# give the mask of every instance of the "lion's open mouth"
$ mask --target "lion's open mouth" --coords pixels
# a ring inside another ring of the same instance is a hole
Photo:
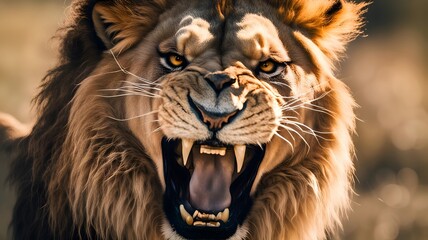
[[[186,140],[169,140],[163,139],[162,144],[166,189],[164,197],[164,209],[172,228],[185,238],[194,239],[225,239],[234,234],[239,224],[243,222],[251,206],[250,190],[264,154],[263,148],[259,146],[247,145],[228,145],[215,140],[194,142]]]

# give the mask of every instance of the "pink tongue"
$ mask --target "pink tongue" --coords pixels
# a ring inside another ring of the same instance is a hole
[[[189,186],[190,198],[190,202],[194,208],[205,211],[221,211],[230,205],[231,201],[230,188],[232,176],[234,169],[234,154],[232,150],[227,150],[225,156],[216,155],[200,154],[199,147],[194,147],[194,150],[192,150],[194,169]]]

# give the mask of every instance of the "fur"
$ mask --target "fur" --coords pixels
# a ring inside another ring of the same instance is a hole
[[[12,135],[12,128],[0,120],[0,133],[8,136],[4,143],[14,143],[16,148],[9,181],[18,189],[11,227],[14,239],[182,239],[169,226],[162,208],[162,196],[165,185],[159,144],[162,137],[175,138],[189,138],[209,135],[203,124],[195,119],[186,103],[186,90],[203,92],[201,102],[208,95],[200,84],[186,83],[186,79],[198,81],[199,76],[193,72],[184,74],[174,73],[165,78],[153,65],[159,63],[143,56],[157,57],[154,46],[177,25],[185,34],[177,33],[177,49],[191,59],[200,57],[203,49],[211,47],[210,42],[215,37],[210,29],[222,28],[224,22],[248,11],[247,5],[228,0],[186,3],[166,0],[141,1],[123,0],[96,1],[78,0],[73,3],[70,21],[61,32],[60,64],[48,73],[35,100],[39,114],[31,133],[25,136],[19,131]],[[233,129],[243,136],[253,130],[247,126],[272,118],[270,123],[259,127],[257,136],[237,138],[223,130],[222,140],[235,143],[267,144],[266,155],[261,165],[252,189],[254,204],[247,218],[232,239],[323,239],[334,234],[349,206],[353,177],[353,148],[351,136],[355,129],[354,101],[347,87],[334,76],[334,66],[344,51],[346,44],[360,33],[365,3],[358,4],[342,0],[329,1],[303,0],[271,0],[266,2],[249,1],[253,7],[266,15],[250,14],[248,21],[265,21],[274,23],[268,33],[286,43],[293,62],[289,68],[291,81],[289,90],[277,90],[269,81],[260,81],[240,64],[225,70],[234,73],[245,71],[239,80],[252,94],[248,104],[252,111],[242,116],[252,120],[226,126],[233,134]],[[244,53],[263,55],[269,41],[261,37],[257,41],[240,39]],[[118,96],[127,89],[122,82],[132,78],[134,82],[148,86],[136,95]],[[294,117],[309,128],[293,126],[287,131],[281,125],[283,115]],[[218,70],[218,64],[208,54],[195,72],[201,69]],[[287,100],[281,96],[292,96],[305,108],[282,110]],[[198,18],[185,18],[185,14],[208,16],[223,24],[206,23]],[[115,89],[114,94],[108,95],[104,90]],[[179,131],[182,126],[191,127],[187,131]],[[253,118],[255,112],[264,112]]]

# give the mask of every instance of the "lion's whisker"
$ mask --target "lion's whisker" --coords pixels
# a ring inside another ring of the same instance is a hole
[[[153,111],[139,115],[127,118],[121,119],[109,116],[108,117],[108,118],[113,120],[122,122],[131,120],[147,116],[153,114],[160,112],[158,111],[160,110],[155,110]]]
[[[161,126],[157,128],[152,131],[151,134],[153,134],[161,130],[162,127]]]
[[[131,93],[139,93],[148,95],[153,96],[160,96],[159,94],[155,93],[142,89],[133,89],[119,88],[116,90],[120,92]]]
[[[269,83],[280,86],[284,86],[290,89],[292,89],[290,85],[289,84],[277,81],[270,81]]]
[[[152,87],[155,86],[162,86],[159,84],[149,84],[145,83],[133,82],[125,80],[121,82],[134,86],[136,86],[141,87],[139,86],[147,87],[153,89],[161,90],[158,88]]]
[[[117,58],[113,52],[114,51],[110,50],[109,51],[113,57],[114,59],[114,60],[122,72],[128,75],[130,75],[136,78],[144,83],[149,84],[151,84],[151,82],[146,79],[139,76],[133,73],[128,71],[124,68],[123,67],[119,62]]]
[[[115,89],[102,89],[97,91],[114,92],[124,92],[121,94],[116,94],[110,96],[142,96],[155,98],[159,98],[162,97],[158,94],[147,91],[139,91],[124,89],[119,88]],[[103,96],[102,94],[101,96]]]
[[[274,133],[274,134],[281,139],[290,145],[292,152],[293,154],[294,152],[294,148],[292,144],[289,140],[282,136],[277,132]]]
[[[293,132],[299,136],[306,145],[308,147],[307,152],[309,153],[311,147],[310,146],[306,139],[296,130],[291,127],[281,124],[279,126],[287,130],[288,131],[289,131]],[[294,137],[293,138],[294,140]]]

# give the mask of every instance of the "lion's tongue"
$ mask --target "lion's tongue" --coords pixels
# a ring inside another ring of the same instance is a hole
[[[230,187],[232,179],[232,175],[234,170],[234,155],[233,150],[227,150],[225,156],[204,154],[199,153],[198,149],[192,150],[194,169],[189,185],[190,199],[192,206],[200,210],[209,211],[221,211],[230,205],[231,202]]]

